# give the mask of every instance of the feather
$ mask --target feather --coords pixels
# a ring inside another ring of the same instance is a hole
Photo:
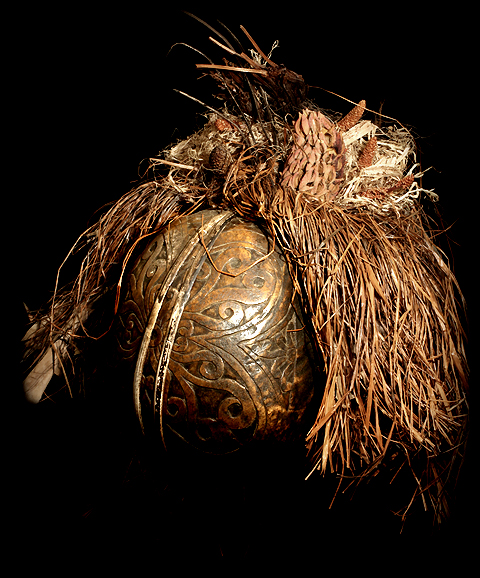
[[[69,356],[69,350],[73,344],[73,338],[87,320],[92,311],[92,307],[83,307],[79,313],[77,308],[66,324],[61,336],[54,340],[50,337],[50,344],[42,347],[35,344],[44,342],[45,334],[53,329],[49,316],[44,317],[29,328],[22,340],[27,343],[25,359],[30,351],[39,352],[32,368],[23,381],[23,389],[26,400],[31,403],[39,403],[54,374],[59,376],[63,373],[65,377],[67,388],[69,385],[64,363]]]
[[[26,400],[31,403],[38,403],[41,399],[54,374],[60,374],[59,367],[55,362],[56,356],[51,346],[47,350],[39,361],[30,372],[25,379],[23,383],[23,388]],[[58,340],[55,345],[57,351],[63,347],[61,345]]]

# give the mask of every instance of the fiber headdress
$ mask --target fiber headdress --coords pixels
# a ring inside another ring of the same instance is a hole
[[[180,217],[207,208],[227,209],[260,224],[282,249],[309,325],[319,364],[323,363],[326,381],[315,421],[305,439],[310,473],[332,471],[359,479],[375,475],[381,463],[397,462],[410,468],[416,485],[413,498],[420,495],[426,507],[430,501],[438,519],[447,512],[446,483],[455,476],[463,456],[467,426],[467,368],[462,325],[463,297],[445,256],[434,242],[434,232],[422,208],[422,198],[436,200],[436,194],[419,186],[420,168],[416,162],[414,141],[409,131],[397,123],[382,128],[363,118],[365,100],[345,116],[325,113],[306,97],[308,87],[301,76],[273,62],[243,29],[253,47],[248,54],[214,31],[227,56],[221,65],[210,61],[197,66],[216,81],[223,104],[218,110],[206,105],[207,122],[201,130],[151,159],[150,177],[113,204],[78,240],[71,252],[86,252],[79,274],[72,286],[56,290],[47,310],[35,316],[25,337],[26,396],[38,402],[54,374],[63,376],[63,384],[74,396],[78,388],[79,361],[89,337],[100,339],[109,330],[119,300],[123,274],[138,243]]]

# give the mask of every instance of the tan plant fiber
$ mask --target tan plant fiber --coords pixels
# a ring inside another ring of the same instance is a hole
[[[462,324],[463,297],[444,255],[435,245],[424,213],[419,204],[405,216],[366,211],[355,211],[321,197],[316,199],[288,188],[269,189],[267,180],[257,180],[247,187],[249,212],[256,197],[258,210],[275,232],[276,240],[283,248],[312,324],[316,344],[325,364],[326,384],[316,420],[305,440],[313,471],[355,472],[360,477],[374,475],[380,463],[386,456],[401,453],[406,457],[423,455],[424,471],[414,471],[418,495],[434,506],[438,520],[449,511],[444,485],[454,463],[458,466],[462,460],[466,435],[468,372],[466,365]],[[243,188],[235,196],[246,195]],[[243,207],[237,200],[237,212]]]

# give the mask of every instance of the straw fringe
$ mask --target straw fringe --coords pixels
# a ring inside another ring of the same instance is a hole
[[[444,256],[434,243],[427,219],[418,201],[418,188],[394,194],[404,184],[413,185],[413,176],[402,177],[391,189],[391,198],[378,202],[379,210],[371,210],[368,197],[358,197],[356,205],[345,202],[345,189],[334,202],[273,185],[271,175],[259,175],[249,183],[236,181],[224,190],[228,200],[246,218],[264,218],[282,246],[312,322],[316,344],[326,367],[326,385],[316,421],[305,439],[313,470],[343,472],[350,470],[357,478],[368,477],[387,456],[403,452],[411,463],[410,456],[415,455],[422,469],[412,465],[418,495],[433,505],[438,519],[447,512],[445,488],[448,476],[439,473],[458,469],[466,442],[468,371],[465,356],[462,323],[464,303],[461,292]],[[406,156],[402,150],[399,163],[404,163]]]
[[[104,332],[100,332],[96,323],[89,320],[92,313],[97,310],[104,297],[120,286],[125,260],[139,240],[159,230],[180,214],[180,201],[178,195],[171,192],[167,184],[154,181],[142,184],[125,195],[100,218],[99,222],[88,229],[81,235],[58,270],[54,294],[46,310],[39,311],[32,317],[33,325],[23,339],[25,343],[24,365],[27,369],[23,387],[28,400],[36,402],[40,399],[52,376],[63,374],[68,385],[70,376],[76,372],[71,360],[80,340],[87,336],[98,340]],[[73,284],[59,289],[59,277],[63,266],[69,257],[80,251],[87,252],[80,266],[80,272]],[[113,306],[111,312],[113,318]]]

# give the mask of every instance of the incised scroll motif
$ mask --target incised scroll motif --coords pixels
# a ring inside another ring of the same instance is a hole
[[[217,453],[231,452],[252,440],[285,440],[299,435],[305,410],[313,392],[312,376],[303,326],[293,306],[293,288],[282,254],[272,248],[264,234],[257,226],[234,217],[226,220],[209,244],[208,256],[199,232],[217,211],[206,211],[182,219],[154,239],[136,263],[130,276],[128,290],[120,316],[119,348],[124,359],[135,363],[155,302],[163,300],[149,340],[142,369],[139,403],[143,422],[160,426],[164,438],[170,431],[203,451]],[[173,339],[168,348],[168,366],[159,380],[170,325],[174,316],[178,316]],[[188,242],[193,249],[182,262],[178,259]],[[165,287],[165,278],[176,267],[173,281]]]

